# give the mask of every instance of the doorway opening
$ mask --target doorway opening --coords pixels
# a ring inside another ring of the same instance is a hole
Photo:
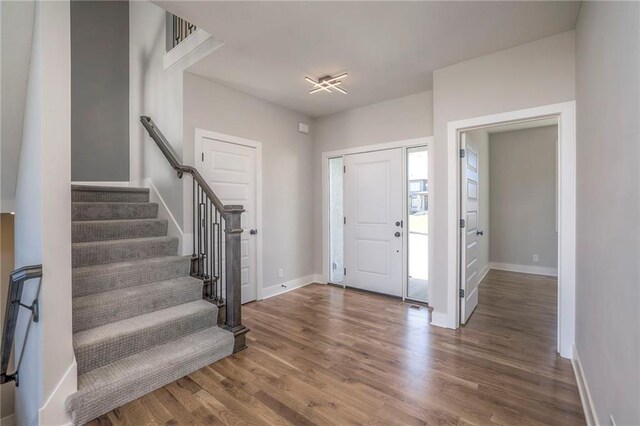
[[[557,118],[552,118],[500,125],[466,131],[461,134],[460,171],[460,215],[462,219],[460,233],[460,284],[460,324],[467,324],[479,303],[491,304],[490,299],[480,296],[483,279],[493,283],[498,276],[505,286],[509,285],[514,293],[510,294],[505,288],[503,296],[507,301],[526,310],[526,300],[521,300],[522,295],[532,298],[541,297],[546,284],[532,285],[533,275],[545,276],[550,287],[556,286],[558,258],[557,193],[557,145],[558,127]],[[489,314],[498,315],[501,308],[482,306],[480,315]],[[545,317],[547,325],[552,322],[555,333],[556,311]],[[532,312],[531,317],[542,316],[542,312]],[[495,274],[494,271],[506,271],[512,274]],[[551,296],[554,300],[556,291]]]
[[[479,185],[481,177],[473,184],[473,169],[481,167],[479,158],[469,159],[465,139],[472,130],[486,129],[500,125],[513,125],[530,126],[532,121],[555,119],[557,124],[555,153],[557,160],[554,171],[549,172],[558,184],[552,188],[556,209],[553,213],[557,227],[556,247],[557,253],[557,284],[555,288],[557,316],[556,347],[562,357],[571,358],[575,327],[575,219],[576,215],[575,192],[575,157],[576,153],[575,132],[575,101],[456,121],[448,123],[448,138],[447,153],[449,172],[448,234],[447,239],[448,251],[452,261],[447,263],[448,278],[447,311],[446,315],[434,313],[432,324],[441,325],[451,328],[458,328],[464,317],[468,320],[475,301],[469,297],[477,285],[481,272],[473,265],[480,265],[472,258],[477,257],[479,246],[473,236],[483,238],[483,229],[479,227],[479,205],[474,206],[480,196]],[[518,234],[521,238],[535,239],[535,232],[529,232],[531,226],[520,227]],[[511,198],[524,199],[527,195],[527,191],[518,191]],[[540,273],[544,266],[530,269],[521,272]],[[532,253],[530,259],[536,254],[539,263],[542,259],[540,253]],[[471,172],[472,179],[467,179],[467,172]],[[504,265],[493,265],[496,270]],[[475,228],[474,235],[468,234]],[[552,250],[547,250],[546,257]],[[473,214],[474,207],[478,213]]]

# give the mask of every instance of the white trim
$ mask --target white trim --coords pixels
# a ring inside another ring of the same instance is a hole
[[[595,408],[581,362],[578,353],[577,349],[574,344],[573,351],[572,364],[576,380],[583,409],[585,416],[586,422],[588,426],[594,426],[598,424],[598,419]]]
[[[163,55],[163,69],[165,70],[177,63],[204,44],[206,42],[211,45],[211,50],[202,55],[201,58],[207,55],[212,51],[222,46],[224,43],[214,39],[212,35],[199,28],[176,46]]]
[[[557,277],[558,275],[557,268],[535,266],[529,265],[523,265],[502,263],[490,262],[488,267],[491,269],[520,273],[540,275]]]
[[[558,137],[559,215],[558,250],[559,256],[558,314],[558,351],[562,357],[571,358],[575,331],[575,304],[576,192],[576,147],[575,124],[575,101],[556,104],[448,122],[447,127],[447,163],[448,167],[447,182],[448,199],[447,210],[447,248],[448,253],[447,276],[447,327],[454,329],[459,328],[459,299],[458,295],[459,283],[459,231],[458,226],[460,217],[459,206],[459,135],[461,131],[489,127],[499,124],[556,116],[558,120]]]
[[[110,187],[130,187],[131,183],[128,181],[72,181],[71,184],[73,185],[92,186],[96,186],[101,187],[99,186]]]
[[[67,369],[65,373],[45,402],[38,411],[39,424],[44,425],[72,425],[72,420],[70,414],[66,409],[66,401],[68,397],[77,391],[77,365],[75,357]]]
[[[150,202],[157,203],[159,207],[158,210],[158,218],[165,219],[168,221],[168,226],[167,235],[173,237],[179,238],[179,248],[178,253],[182,255],[187,255],[191,254],[189,250],[191,246],[191,241],[192,235],[188,233],[188,238],[184,238],[186,237],[180,225],[175,218],[160,193],[155,186],[151,178],[145,178],[143,182],[144,187],[149,188],[150,198]]]
[[[315,279],[316,276],[312,274],[285,282],[276,284],[263,289],[262,289],[261,293],[261,297],[257,300],[261,300],[276,296],[305,286],[316,282]]]
[[[447,328],[447,324],[448,318],[446,313],[442,313],[434,311],[432,311],[431,314],[431,325],[440,327]]]
[[[12,414],[1,418],[0,420],[0,424],[3,426],[15,426],[16,423],[15,414]]]
[[[314,283],[323,284],[327,284],[327,281],[325,281],[323,275],[321,274],[313,274],[313,281]]]
[[[398,148],[403,148],[403,177],[406,177],[406,166],[405,164],[406,148],[418,146],[423,146],[432,147],[433,136],[429,136],[370,145],[324,152],[321,155],[322,214],[322,251],[323,255],[322,266],[322,282],[327,283],[330,275],[329,270],[329,213],[328,162],[330,158],[342,157],[346,155],[379,151]],[[429,155],[429,178],[431,179],[431,174],[433,170],[432,163],[432,155]],[[406,289],[407,274],[403,273],[403,296]],[[433,236],[433,231],[432,227],[434,222],[430,219],[429,224],[429,233]],[[432,239],[429,237],[429,253],[432,253]],[[407,264],[404,260],[402,264]]]
[[[490,269],[490,264],[486,264],[488,265],[484,265],[482,269],[480,270],[479,275],[479,284],[477,285],[480,285],[487,274],[491,268]]]
[[[231,143],[256,149],[256,228],[258,232],[256,236],[256,300],[261,300],[263,297],[262,290],[263,276],[263,185],[262,144],[261,142],[234,136],[198,128],[194,128],[194,135],[195,133],[193,165],[198,165],[202,151],[202,138],[218,140],[224,142]]]

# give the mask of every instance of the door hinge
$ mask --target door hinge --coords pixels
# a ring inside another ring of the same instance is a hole
[[[347,274],[347,270],[345,267],[344,270],[343,275],[346,276]]]
[[[202,153],[201,156],[201,161],[205,162],[204,161],[204,153]]]
[[[465,154],[466,155],[465,149],[460,149],[460,158],[465,158]]]
[[[343,224],[346,224],[347,222],[346,217],[343,217]]]
[[[346,166],[343,166],[343,173],[346,173]]]
[[[460,228],[465,228],[466,224],[466,223],[465,219],[460,219]]]
[[[459,296],[460,298],[464,298],[465,294],[465,293],[464,289],[460,289],[459,292]]]

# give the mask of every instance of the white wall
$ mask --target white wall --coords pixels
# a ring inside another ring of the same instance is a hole
[[[479,206],[479,210],[478,229],[482,231],[484,235],[478,237],[479,246],[478,255],[478,266],[479,276],[482,277],[489,270],[489,257],[491,232],[490,227],[490,172],[489,135],[486,129],[480,129],[466,132],[467,142],[474,143],[478,151],[479,162],[478,167],[479,174],[478,178]]]
[[[354,109],[319,118],[314,121],[311,131],[313,139],[313,190],[315,205],[313,211],[314,232],[313,236],[314,248],[314,270],[316,274],[323,274],[322,257],[322,181],[321,172],[323,165],[321,159],[322,153],[330,151],[428,136],[433,136],[433,124],[432,91],[426,91],[415,94]]]
[[[0,167],[0,211],[9,212],[14,210],[15,192],[18,161],[22,136],[23,115],[24,113],[32,38],[35,6],[35,1],[5,1],[0,3],[0,16],[1,24],[0,47],[2,54],[0,64],[0,104],[0,156],[1,160]]]
[[[76,374],[72,340],[71,279],[70,113],[70,6],[68,1],[37,3],[24,120],[23,137],[19,163],[16,196],[15,237],[15,267],[33,264],[43,264],[43,278],[39,298],[41,321],[33,324],[27,340],[23,338],[28,321],[27,310],[21,310],[16,336],[16,354],[25,345],[23,367],[20,373],[20,386],[16,388],[16,418],[18,424],[60,424],[69,420],[64,409],[64,400],[76,388]],[[38,287],[36,281],[25,284],[24,301],[29,304],[35,296]]]
[[[557,269],[558,259],[556,161],[558,126],[545,127],[511,131],[491,134],[489,138],[491,197],[490,198],[491,231],[490,238],[490,261],[494,263],[545,268],[550,273]],[[533,254],[539,255],[539,262],[533,262]]]
[[[279,287],[280,283],[309,276],[313,273],[313,256],[312,223],[314,211],[314,202],[312,188],[312,136],[298,132],[298,122],[311,123],[311,118],[189,73],[185,73],[184,94],[184,153],[186,162],[193,165],[194,151],[194,130],[198,128],[262,142],[263,156],[263,229],[259,230],[263,237],[263,288]],[[192,183],[188,182],[185,198],[186,205],[190,205]],[[191,214],[185,216],[185,229],[191,229]],[[284,278],[278,278],[278,269],[284,269]]]
[[[445,325],[448,300],[447,287],[449,279],[448,270],[451,255],[456,254],[456,248],[448,246],[448,234],[457,232],[455,219],[450,220],[447,211],[450,199],[447,193],[448,182],[451,176],[447,163],[447,123],[451,121],[573,100],[575,96],[574,73],[575,63],[574,32],[572,31],[460,63],[434,72],[433,108],[434,114],[434,146],[432,151],[434,170],[433,184],[431,189],[432,205],[432,218],[434,222],[434,253],[431,259],[430,301],[434,309],[434,324]]]
[[[599,424],[610,425],[610,414],[618,425],[640,425],[640,318],[638,308],[640,297],[640,236],[636,218],[640,217],[640,177],[638,166],[640,154],[640,4],[636,2],[583,2],[576,29],[577,47],[576,55],[577,149],[577,276],[576,347],[586,378]]]
[[[130,91],[129,96],[130,116],[129,120],[130,132],[130,181],[135,185],[141,185],[146,178],[150,178],[180,224],[183,218],[183,197],[182,184],[140,122],[140,115],[149,115],[161,130],[178,155],[182,155],[183,66],[176,65],[164,71],[162,62],[166,51],[165,26],[165,10],[147,1],[130,1],[129,8],[130,34],[129,32],[130,52],[129,64],[130,70]]]

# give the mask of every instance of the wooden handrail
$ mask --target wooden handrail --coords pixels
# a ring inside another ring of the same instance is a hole
[[[246,345],[245,335],[248,330],[241,322],[241,234],[243,230],[241,226],[241,215],[244,211],[243,205],[224,205],[196,168],[181,164],[168,141],[149,116],[141,116],[140,121],[172,167],[180,179],[185,172],[193,177],[193,248],[191,274],[203,280],[205,285],[203,297],[217,303],[222,308],[224,304],[224,320],[225,328],[233,333],[235,338],[234,352],[244,349]],[[221,223],[224,219],[225,269],[225,286],[224,297],[221,286],[222,264],[222,250],[216,244],[222,244]],[[226,298],[226,304],[222,303]]]
[[[26,305],[21,302],[23,287],[25,282],[31,279],[42,277],[42,265],[32,265],[30,266],[25,266],[14,271],[10,275],[9,291],[6,303],[6,308],[3,326],[3,331],[0,352],[0,385],[14,380],[18,386],[18,371],[20,367],[21,355],[17,362],[15,372],[11,374],[7,374],[9,361],[15,338],[15,332],[20,306],[32,311],[31,317],[35,323],[39,321],[38,301],[37,294],[31,305]]]

